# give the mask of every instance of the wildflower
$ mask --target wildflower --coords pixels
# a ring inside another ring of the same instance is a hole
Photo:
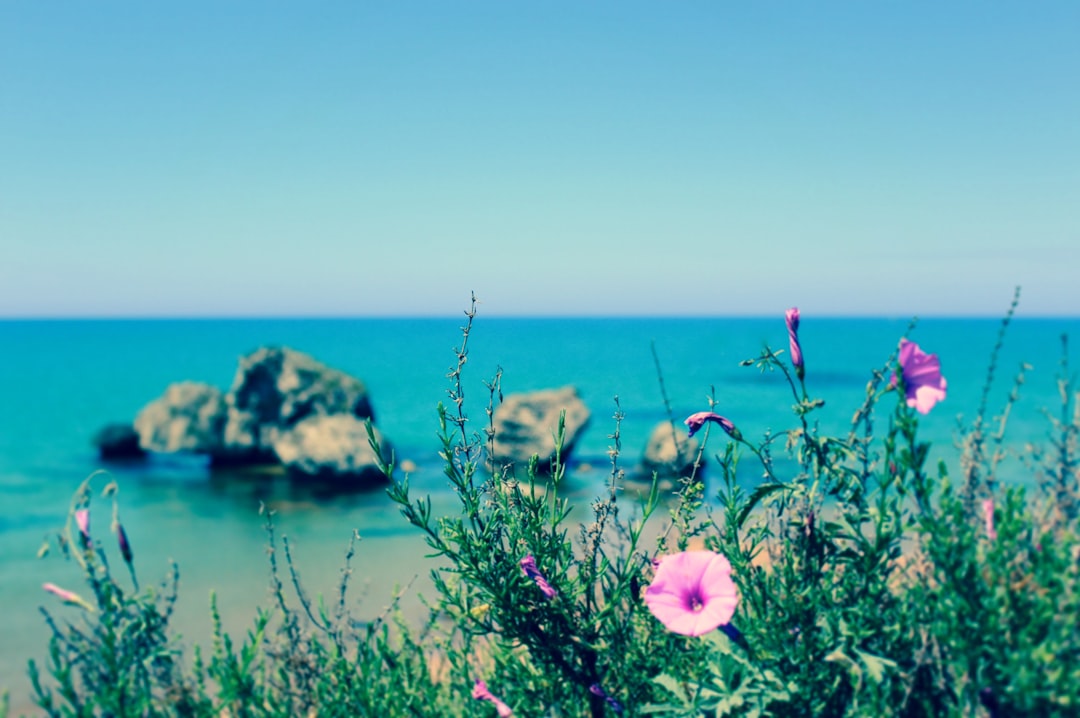
[[[614,712],[618,714],[622,714],[624,710],[621,703],[605,691],[599,683],[595,683],[589,686],[589,692],[603,699]]]
[[[555,597],[557,592],[539,571],[534,557],[531,554],[520,560],[520,564],[524,575],[535,582],[545,596],[550,599]]]
[[[127,535],[121,523],[117,520],[115,524],[119,548],[124,561],[130,565],[133,561],[133,553]]]
[[[501,718],[511,718],[513,714],[509,706],[490,692],[483,680],[477,680],[472,691],[472,697],[477,700],[482,700],[491,702],[496,707],[497,715]]]
[[[940,370],[940,362],[936,354],[926,354],[916,343],[901,339],[898,359],[902,369],[907,405],[916,409],[919,413],[927,414],[934,405],[946,397],[946,381]],[[896,380],[894,375],[893,380],[894,385]]]
[[[644,599],[650,611],[671,631],[685,635],[696,636],[703,635],[730,621],[738,602],[737,589],[730,575],[731,569],[729,561],[723,555],[710,551],[696,550],[670,555],[663,558],[652,582],[646,590]]]
[[[731,623],[721,624],[719,628],[729,639],[744,650],[749,651],[750,649],[749,645],[745,637],[738,628]]]
[[[793,307],[785,312],[785,319],[789,337],[791,361],[794,367],[796,375],[801,381],[805,375],[804,362],[800,344],[797,335],[800,318],[800,314],[797,307]]]
[[[997,536],[995,527],[994,516],[994,498],[987,498],[982,502],[982,506],[984,514],[985,528],[986,533],[990,541],[996,541]]]
[[[706,421],[711,421],[720,425],[730,436],[736,440],[740,440],[742,437],[741,433],[729,419],[712,412],[698,412],[691,415],[684,420],[684,424],[688,427],[688,437],[692,437],[696,433],[703,427]]]
[[[597,682],[589,686],[589,692],[603,699],[615,713],[622,714],[624,709],[621,703],[606,692]]]
[[[992,688],[988,686],[985,686],[979,690],[979,699],[981,704],[986,708],[990,718],[999,718],[1002,714],[1000,704]]]
[[[87,601],[77,594],[62,588],[52,583],[44,583],[42,587],[46,591],[55,595],[65,603],[79,606],[89,611],[94,611],[94,608]]]
[[[84,547],[90,546],[90,513],[88,508],[83,508],[75,511],[74,516],[76,524],[80,532],[80,537]]]

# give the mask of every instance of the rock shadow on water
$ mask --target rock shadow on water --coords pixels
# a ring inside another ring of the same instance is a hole
[[[345,499],[376,502],[386,499],[385,492],[388,483],[384,475],[343,477],[329,472],[320,475],[300,474],[278,463],[254,466],[207,466],[209,485],[216,494],[237,500],[260,502],[277,510],[295,510],[316,507],[320,505]]]

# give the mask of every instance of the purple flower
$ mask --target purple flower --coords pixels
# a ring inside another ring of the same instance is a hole
[[[44,583],[42,587],[45,591],[53,594],[59,598],[65,603],[79,606],[90,611],[95,610],[87,601],[77,594],[62,588],[52,583]]]
[[[530,554],[520,560],[520,565],[525,576],[535,582],[545,596],[550,599],[555,597],[557,592],[539,571],[534,557]]]
[[[984,514],[985,528],[986,533],[990,541],[996,541],[997,536],[996,531],[994,517],[994,510],[995,506],[993,498],[987,498],[982,502],[982,506]]]
[[[604,700],[615,713],[622,714],[624,709],[621,703],[617,700],[609,695],[598,683],[594,683],[589,688],[590,693],[604,699]]]
[[[482,700],[491,702],[495,707],[500,718],[511,718],[513,714],[509,706],[491,693],[483,680],[477,680],[472,691],[472,697],[477,700]]]
[[[696,636],[705,634],[730,621],[738,603],[737,589],[730,575],[731,569],[729,561],[722,555],[711,551],[695,550],[669,555],[663,558],[652,582],[646,590],[644,599],[650,611],[671,631],[685,635]]]
[[[797,335],[800,318],[800,314],[797,306],[787,310],[785,314],[785,319],[789,337],[791,361],[794,367],[796,375],[801,381],[804,378],[805,374],[804,362],[800,344]]]
[[[907,405],[916,409],[919,413],[927,414],[934,405],[946,397],[946,381],[941,373],[939,360],[936,354],[926,354],[916,343],[901,339],[898,359],[902,369]]]
[[[74,518],[81,535],[81,539],[84,546],[89,546],[90,542],[90,513],[88,508],[83,508],[74,511]]]
[[[738,645],[745,650],[749,652],[749,645],[742,633],[731,623],[722,624],[719,628],[730,640]]]
[[[117,520],[116,525],[116,530],[119,548],[124,561],[128,564],[131,564],[133,560],[133,553],[126,533],[122,525]]]
[[[684,420],[684,424],[688,427],[688,437],[692,437],[704,426],[705,422],[710,421],[717,423],[733,438],[737,440],[741,439],[742,435],[730,420],[712,412],[698,412],[691,415]]]

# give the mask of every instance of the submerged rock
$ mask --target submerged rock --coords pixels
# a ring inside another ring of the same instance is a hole
[[[690,476],[699,450],[699,443],[697,439],[688,437],[685,431],[665,420],[655,426],[646,445],[640,467],[639,479],[651,481],[654,472],[661,479],[676,479]]]
[[[496,409],[493,416],[494,437],[489,460],[496,466],[528,463],[533,455],[539,456],[538,469],[547,473],[556,450],[555,437],[561,412],[565,410],[565,431],[561,454],[563,461],[568,460],[576,443],[590,420],[590,412],[580,397],[576,388],[568,387],[508,395]]]
[[[223,433],[226,417],[226,404],[222,391],[205,383],[186,381],[170,384],[160,398],[150,403],[139,412],[134,423],[134,430],[138,434],[140,446],[143,450],[167,453],[173,452],[214,453],[221,449]]]
[[[226,397],[227,413],[221,450],[214,455],[215,464],[244,464],[272,462],[277,460],[273,446],[279,436],[310,417],[345,415],[363,419],[374,417],[367,389],[361,380],[322,364],[306,354],[288,348],[264,347],[241,358],[231,389]]]
[[[101,459],[109,461],[127,460],[144,458],[146,452],[140,445],[139,435],[130,423],[117,423],[108,424],[101,428],[93,437],[92,444],[97,448]]]
[[[277,458],[291,475],[348,485],[377,485],[389,481],[379,466],[378,456],[370,444],[365,421],[350,414],[310,416],[288,430],[279,432],[274,439],[272,447]],[[372,427],[384,460],[389,461],[393,449],[379,431]]]

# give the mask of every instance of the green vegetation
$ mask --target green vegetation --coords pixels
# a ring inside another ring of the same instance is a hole
[[[132,575],[119,577],[108,561],[113,553],[81,530],[90,498],[88,481],[76,495],[59,547],[85,568],[86,598],[53,587],[76,619],[45,613],[53,633],[47,665],[30,664],[35,703],[49,716],[551,716],[660,715],[687,716],[1080,716],[1080,443],[1080,415],[1063,340],[1060,416],[1051,417],[1049,447],[1028,450],[1029,489],[1003,484],[997,471],[1011,396],[994,421],[983,404],[966,434],[960,466],[928,466],[929,446],[918,439],[918,418],[946,388],[930,357],[911,344],[870,375],[864,400],[845,435],[822,435],[813,419],[824,403],[810,392],[814,372],[802,362],[797,316],[789,313],[790,357],[768,349],[745,365],[785,376],[795,401],[791,429],[756,440],[737,430],[738,419],[705,411],[689,424],[703,435],[701,467],[711,430],[726,441],[714,449],[722,489],[709,497],[697,469],[668,497],[655,484],[639,501],[622,492],[618,402],[612,426],[610,486],[593,504],[590,522],[573,526],[560,488],[566,465],[490,466],[486,460],[501,377],[489,382],[485,426],[472,432],[462,382],[466,341],[450,374],[450,401],[438,408],[445,473],[460,502],[456,516],[434,516],[429,499],[413,495],[406,476],[388,491],[406,520],[428,538],[437,592],[421,625],[406,621],[393,609],[376,622],[360,624],[349,618],[346,569],[335,601],[311,601],[303,591],[286,542],[277,540],[271,515],[266,514],[275,603],[256,613],[250,632],[239,640],[226,635],[214,610],[214,643],[187,659],[168,631],[177,575],[165,591],[126,589],[136,577],[129,547],[117,549]],[[692,549],[726,556],[739,599],[733,615],[717,615],[721,630],[668,630],[667,621],[710,610],[712,578],[687,576],[685,585],[655,586],[663,557]],[[692,599],[683,607],[658,608],[664,590],[685,590]],[[112,485],[104,492],[114,503],[114,531],[120,529]],[[299,600],[289,602],[284,582],[294,583]],[[986,385],[995,379],[996,348]]]

